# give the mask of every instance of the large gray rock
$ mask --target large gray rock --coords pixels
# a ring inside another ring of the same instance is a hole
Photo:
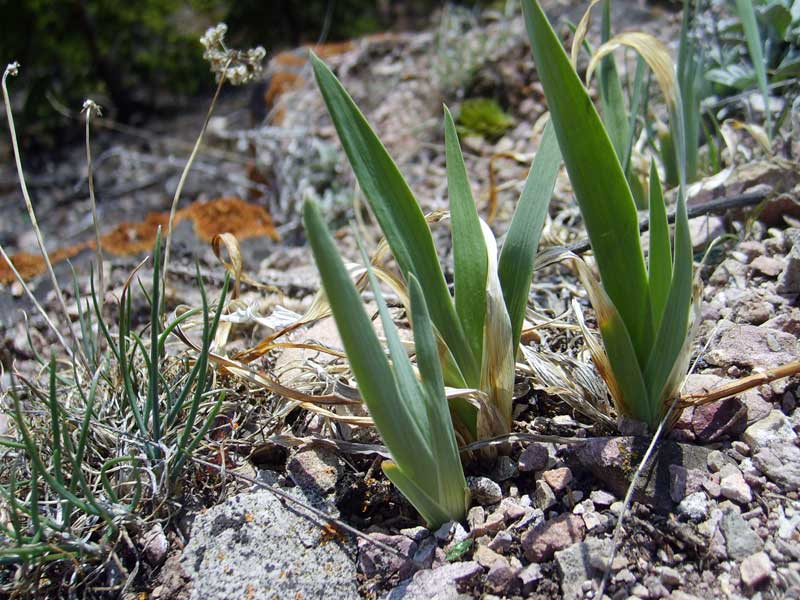
[[[604,570],[609,562],[613,543],[610,539],[591,538],[584,542],[577,543],[565,549],[555,553],[555,560],[561,575],[561,588],[563,600],[577,600],[584,597],[582,586],[585,582],[597,577],[602,577]]]
[[[738,366],[762,370],[783,365],[800,358],[797,340],[793,335],[782,331],[750,325],[741,325],[727,324],[719,337],[707,354],[705,358],[708,363],[720,367]]]
[[[325,528],[326,521],[310,514],[296,505],[285,503],[268,491],[238,494],[196,518],[181,563],[191,581],[193,600],[226,600],[230,598],[290,598],[319,599],[328,598],[357,599],[355,549],[351,539],[337,534],[332,536]],[[335,514],[335,508],[321,500],[312,501],[316,508]]]
[[[740,561],[757,552],[762,551],[763,543],[761,539],[753,530],[749,524],[742,516],[738,507],[729,502],[725,502],[719,506],[723,511],[719,526],[725,541],[728,556],[735,560]]]

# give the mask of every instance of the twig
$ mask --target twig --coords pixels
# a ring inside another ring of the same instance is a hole
[[[688,206],[687,211],[689,219],[711,213],[724,211],[735,208],[740,208],[754,205],[766,198],[766,194],[762,192],[750,192],[729,197],[725,197],[698,204]],[[589,239],[582,239],[565,246],[571,251],[578,254],[588,251],[591,247]],[[649,217],[645,217],[639,221],[639,229],[641,233],[649,230]],[[668,223],[674,223],[675,219],[675,210],[673,209],[668,214]]]
[[[800,374],[800,360],[788,364],[770,369],[764,372],[751,375],[718,387],[708,392],[698,392],[681,395],[679,402],[680,408],[707,404],[718,400],[737,395],[752,388],[784,378]]]

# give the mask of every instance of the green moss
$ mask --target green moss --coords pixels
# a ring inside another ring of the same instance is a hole
[[[514,124],[513,118],[505,112],[494,99],[486,98],[472,98],[464,101],[461,105],[457,122],[459,134],[463,136],[476,135],[491,140],[499,138]]]

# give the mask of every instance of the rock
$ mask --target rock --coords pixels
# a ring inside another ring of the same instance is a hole
[[[572,481],[573,478],[571,470],[567,467],[561,467],[563,468],[554,469],[542,472],[542,476],[545,482],[551,487],[554,492],[559,493],[565,490]]]
[[[543,575],[541,567],[538,563],[531,563],[521,570],[518,577],[522,585],[522,593],[526,596],[530,595],[533,590],[534,584],[543,578]]]
[[[494,478],[498,481],[505,481],[514,477],[518,474],[517,465],[510,457],[502,455],[497,458],[497,460],[493,472]]]
[[[772,564],[767,554],[762,551],[754,554],[744,559],[740,566],[740,573],[742,582],[750,589],[756,588],[771,578],[772,574]]]
[[[725,234],[725,222],[721,217],[714,215],[706,215],[689,219],[689,224],[692,243],[695,253],[705,249],[711,241]]]
[[[740,504],[745,504],[752,501],[752,495],[750,487],[746,482],[742,474],[738,471],[722,477],[720,484],[721,495]]]
[[[719,524],[721,532],[725,541],[728,556],[735,560],[741,560],[761,550],[763,546],[762,540],[742,517],[738,508],[732,504],[727,502],[720,505],[722,509],[722,517]]]
[[[509,550],[513,542],[513,538],[511,534],[506,531],[499,531],[489,544],[488,547],[498,553],[503,554]]]
[[[490,505],[500,502],[502,498],[502,491],[499,485],[492,480],[486,477],[467,477],[467,483],[473,499],[481,505]]]
[[[500,510],[496,510],[485,520],[483,524],[472,529],[470,535],[474,538],[499,531],[505,527],[505,520],[503,512]]]
[[[405,536],[416,542],[419,542],[426,538],[430,536],[430,530],[422,526],[418,526],[416,527],[401,529],[400,533]]]
[[[543,480],[537,480],[534,495],[537,507],[544,511],[547,510],[556,504],[556,497],[549,485]]]
[[[693,521],[698,522],[708,517],[708,501],[705,493],[701,492],[695,492],[686,496],[678,505],[677,510],[678,514],[685,515]]]
[[[717,450],[713,450],[708,454],[707,461],[707,465],[709,470],[713,473],[719,472],[723,467],[724,465],[729,463],[729,461],[721,451]]]
[[[425,568],[431,568],[436,557],[437,551],[440,552],[436,538],[432,536],[428,536],[418,543],[418,547],[413,557],[414,560]]]
[[[704,358],[709,364],[721,367],[737,366],[763,370],[782,365],[797,360],[800,355],[798,351],[796,338],[790,334],[780,331],[749,325],[738,325],[730,324],[723,331]]]
[[[726,258],[717,267],[709,278],[709,284],[720,287],[728,286],[732,279],[733,285],[738,288],[744,288],[747,283],[747,266],[740,262],[732,258]]]
[[[581,465],[590,470],[599,481],[619,497],[624,497],[627,491],[630,479],[638,466],[650,442],[649,438],[616,437],[606,438],[598,437],[571,448]],[[649,468],[645,470],[634,492],[634,501],[648,504],[661,511],[671,510],[669,465],[678,465],[690,469],[705,469],[709,449],[703,447],[669,441],[663,441],[656,449]]]
[[[584,542],[576,543],[563,550],[555,553],[556,564],[561,575],[561,589],[563,600],[577,600],[583,598],[582,586],[585,582],[590,581],[595,577],[601,577],[610,557],[612,545],[612,541],[593,538]]]
[[[508,497],[503,499],[498,510],[501,511],[506,522],[513,522],[523,517],[526,513],[526,507],[519,504],[518,500],[513,498]]]
[[[707,478],[707,472],[699,469],[687,469],[678,465],[669,465],[670,481],[670,496],[674,502],[680,502],[687,495],[699,491],[703,489],[703,484]]]
[[[473,555],[473,559],[485,568],[490,568],[496,561],[501,560],[507,563],[507,561],[500,555],[485,545],[479,545]]]
[[[397,550],[397,554],[389,552],[373,544],[362,538],[358,538],[359,562],[359,569],[368,579],[379,575],[381,579],[387,579],[395,575],[401,580],[410,576],[414,569],[412,560],[418,548],[417,543],[403,535],[389,535],[375,532],[368,534],[369,538]]]
[[[695,439],[700,442],[713,442],[737,436],[743,432],[747,425],[747,409],[738,398],[733,397],[694,407],[692,415],[692,429],[695,435]]]
[[[762,255],[755,258],[750,264],[751,270],[771,278],[777,277],[783,270],[785,266],[783,261],[779,259]]]
[[[586,531],[584,521],[580,516],[569,514],[563,514],[555,518],[535,526],[522,535],[521,544],[527,558],[532,562],[543,562],[551,559],[556,551],[561,550],[584,538]]]
[[[785,267],[779,276],[777,285],[775,289],[778,294],[785,294],[787,295],[800,293],[800,248],[796,244],[787,255]]]
[[[491,593],[505,596],[516,579],[517,574],[517,570],[512,568],[506,560],[497,560],[490,568],[485,580],[485,587]]]
[[[434,533],[436,539],[442,542],[453,543],[457,543],[469,537],[466,531],[460,523],[452,521],[449,521],[440,526]]]
[[[141,541],[145,557],[150,565],[155,567],[161,565],[166,558],[169,548],[169,544],[161,524],[155,524],[146,532]]]
[[[294,597],[299,594],[306,598],[336,597],[358,599],[354,543],[346,536],[338,536],[335,542],[329,540],[326,521],[306,512],[299,506],[286,504],[267,490],[237,495],[197,516],[193,524],[189,541],[184,550],[181,565],[193,582],[192,598],[215,600],[244,597],[248,593],[255,598]],[[317,498],[313,503],[320,509],[336,515],[335,507]]]
[[[549,452],[545,445],[535,442],[528,445],[521,454],[518,461],[518,468],[520,472],[528,472],[541,471],[547,468],[549,461]]]
[[[467,521],[470,531],[473,531],[481,527],[486,522],[486,510],[481,506],[472,506],[467,513]]]
[[[794,443],[797,438],[797,434],[795,433],[790,421],[783,413],[777,410],[773,410],[767,417],[755,423],[746,429],[742,438],[750,447],[752,452],[755,453],[762,448],[768,447],[778,444]]]
[[[754,455],[752,460],[755,467],[770,479],[789,491],[795,491],[800,490],[800,448],[794,445],[784,444],[775,444],[761,450]]]
[[[616,499],[614,495],[602,490],[594,490],[589,494],[589,499],[598,507],[607,507],[611,505]]]
[[[658,569],[660,579],[663,584],[671,587],[675,587],[679,585],[683,582],[683,577],[676,569],[666,566],[660,566]]]
[[[434,598],[438,600],[469,600],[470,595],[459,593],[458,589],[459,585],[465,585],[482,574],[483,570],[479,564],[473,561],[466,561],[449,564],[430,570],[424,570],[417,572],[411,580],[402,583],[386,596],[386,600],[429,600]]]
[[[287,464],[287,472],[296,485],[315,494],[322,496],[333,491],[344,466],[343,461],[336,455],[328,450],[320,448],[310,448],[296,453]]]

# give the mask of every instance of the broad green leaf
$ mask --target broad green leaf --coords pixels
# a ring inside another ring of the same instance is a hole
[[[479,364],[472,354],[469,343],[457,315],[439,263],[430,231],[420,207],[396,165],[354,102],[327,66],[311,52],[311,60],[317,82],[342,144],[361,188],[378,221],[404,277],[412,273],[418,278],[426,293],[426,302],[435,326],[451,351],[467,383],[474,386],[479,379]]]
[[[473,198],[455,126],[450,111],[445,107],[444,129],[448,186],[452,229],[454,268],[455,307],[471,349],[476,361],[480,362],[483,351],[483,335],[486,305],[487,252],[476,207]]]
[[[633,198],[616,154],[593,104],[540,6],[536,0],[523,0],[522,5],[535,63],[543,86],[565,164],[585,221],[604,286],[627,328],[640,366],[647,358],[651,342],[649,294],[646,270],[640,244],[637,214]]]
[[[668,297],[672,278],[672,256],[669,229],[661,185],[657,169],[653,161],[650,172],[650,196],[649,200],[650,216],[649,267],[649,278],[653,323],[656,329],[660,326],[661,320]]]
[[[435,470],[433,474],[438,490],[438,502],[452,515],[463,515],[468,506],[468,490],[464,476],[448,404],[444,391],[444,384],[433,330],[421,287],[417,279],[412,275],[409,282],[410,288],[412,321],[417,359],[428,422],[428,433]]]
[[[767,78],[766,65],[762,49],[762,44],[752,0],[736,0],[737,11],[743,27],[750,56],[756,75],[758,86],[763,97],[766,115],[767,131],[771,132],[771,114],[769,108],[769,95]]]
[[[512,328],[512,347],[515,352],[518,347],[534,269],[534,261],[544,223],[561,161],[561,155],[552,122],[548,122],[544,130],[539,147],[529,172],[515,211],[499,257],[498,272],[507,310]]]
[[[417,452],[426,453],[425,437],[419,426],[417,417],[401,396],[390,366],[361,301],[360,295],[355,288],[316,206],[307,200],[304,205],[304,221],[310,245],[352,370],[358,384],[361,395],[380,434],[393,457],[405,467],[407,463],[413,462],[410,455]]]

